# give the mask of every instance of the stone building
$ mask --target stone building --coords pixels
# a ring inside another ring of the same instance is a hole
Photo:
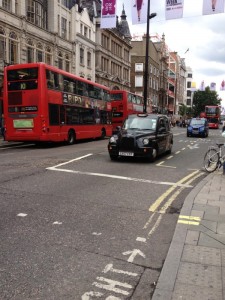
[[[124,89],[130,89],[130,61],[131,37],[126,17],[125,11],[123,10],[120,22],[118,19],[116,28],[108,30],[100,30],[101,0],[88,1],[79,0],[0,0],[0,89],[2,85],[4,65],[33,62],[44,62],[85,78],[105,85],[111,88]],[[2,111],[2,107],[0,107],[0,114]]]

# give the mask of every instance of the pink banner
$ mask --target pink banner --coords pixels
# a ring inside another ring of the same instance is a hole
[[[101,19],[101,28],[115,28],[116,26],[116,0],[103,0],[102,2]]]

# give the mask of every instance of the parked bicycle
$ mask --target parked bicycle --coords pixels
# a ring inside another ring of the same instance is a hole
[[[206,171],[210,173],[215,171],[215,170],[220,168],[222,167],[225,160],[225,153],[222,153],[222,147],[224,147],[225,149],[225,144],[223,143],[216,143],[217,147],[213,146],[209,147],[209,148],[204,157],[204,167]]]

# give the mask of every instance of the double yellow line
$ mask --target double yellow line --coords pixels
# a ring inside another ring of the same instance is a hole
[[[178,188],[177,184],[182,184],[184,183],[189,184],[199,177],[203,175],[205,173],[198,171],[200,170],[197,170],[195,171],[183,178],[179,181],[175,185],[171,187],[164,193],[150,206],[149,211],[155,213],[153,212],[157,212],[163,214],[165,213],[167,209],[177,197],[183,190],[185,187],[186,186]],[[171,194],[172,194],[169,198],[167,197]],[[166,198],[168,198],[168,199],[165,203]],[[164,205],[163,203],[164,201]]]

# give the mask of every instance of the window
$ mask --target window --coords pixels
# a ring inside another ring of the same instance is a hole
[[[10,32],[9,39],[9,62],[10,64],[14,64],[18,63],[18,42],[16,34],[12,32],[11,34]]]
[[[84,65],[84,49],[82,48],[80,48],[80,64]]]
[[[88,30],[87,32],[88,29],[85,25],[84,27],[84,36],[87,37],[87,34]]]
[[[190,73],[189,72],[187,77],[189,78],[192,78],[192,74]]]
[[[47,8],[43,8],[45,7],[37,1],[33,0],[27,0],[27,19],[28,21],[33,23],[38,26],[46,29],[46,22]]]
[[[87,67],[91,68],[91,52],[87,52]]]
[[[187,92],[187,97],[191,97],[191,91],[189,89]]]
[[[143,87],[143,76],[135,76],[135,87]]]
[[[45,62],[50,65],[52,64],[52,49],[51,48],[47,46],[45,50]]]
[[[34,46],[32,40],[29,39],[27,42],[27,62],[29,63],[34,62]]]
[[[65,70],[68,72],[70,72],[70,60],[69,55],[66,55],[65,58]]]
[[[65,39],[67,38],[67,20],[66,19],[62,17],[61,20],[61,37]]]
[[[58,55],[58,67],[59,69],[63,69],[63,56],[61,52],[59,52]]]
[[[191,82],[189,82],[191,81],[187,82],[187,88],[191,88]]]
[[[36,62],[43,62],[44,61],[43,52],[43,48],[42,44],[38,43],[37,45],[36,56]]]
[[[143,72],[143,63],[135,63],[135,72]]]
[[[11,11],[11,0],[2,0],[2,8],[8,11]]]
[[[4,61],[5,59],[6,61],[6,44],[5,33],[3,29],[1,27],[0,29],[0,57],[2,57]]]
[[[80,34],[83,34],[83,24],[80,24]]]

